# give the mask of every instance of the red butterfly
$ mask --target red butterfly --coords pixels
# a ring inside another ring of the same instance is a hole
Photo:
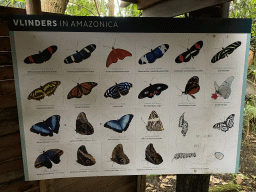
[[[118,59],[122,60],[126,57],[128,56],[132,56],[133,55],[129,52],[123,49],[116,49],[113,47],[112,46],[112,50],[109,55],[106,62],[106,67],[109,67],[112,63],[116,63],[118,60]]]
[[[91,92],[92,88],[93,88],[98,85],[97,83],[93,82],[87,82],[83,83],[80,83],[82,84],[77,83],[77,87],[76,85],[69,93],[68,92],[67,99],[76,98],[81,98],[83,94],[84,95],[88,95]]]

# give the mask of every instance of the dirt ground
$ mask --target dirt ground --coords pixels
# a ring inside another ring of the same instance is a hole
[[[240,160],[240,166],[238,174],[215,174],[211,175],[210,182],[210,187],[209,191],[213,192],[222,191],[234,192],[238,191],[243,192],[256,192],[256,133],[250,133],[250,135],[244,136],[248,133],[243,133],[242,145],[241,149]],[[148,175],[147,178],[146,188],[146,192],[175,192],[176,186],[176,175]]]

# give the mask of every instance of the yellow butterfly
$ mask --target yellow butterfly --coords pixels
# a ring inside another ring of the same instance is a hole
[[[61,83],[60,81],[52,81],[47,83],[43,86],[40,86],[40,88],[38,88],[32,91],[29,95],[27,99],[29,100],[33,99],[35,100],[39,100],[39,101],[45,97],[45,96],[49,96],[53,95],[57,88]]]

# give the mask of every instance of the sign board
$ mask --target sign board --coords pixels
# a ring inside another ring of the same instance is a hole
[[[249,50],[251,20],[241,19],[183,19],[161,18],[129,18],[95,17],[42,16],[14,15],[10,23],[11,39],[20,126],[26,180],[33,180],[70,177],[117,175],[233,173],[238,172],[240,150],[248,52]]]

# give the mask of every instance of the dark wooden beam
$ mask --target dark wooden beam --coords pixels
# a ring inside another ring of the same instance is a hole
[[[142,0],[136,5],[138,5],[138,9],[139,9],[143,10],[142,15],[143,16],[148,17],[152,16],[157,17],[172,17],[186,13],[213,6],[222,4],[230,1],[232,0],[199,0],[201,1],[195,0],[177,0],[161,1],[159,0],[153,1],[158,4],[156,4],[152,7],[146,7],[141,6],[144,0]]]

